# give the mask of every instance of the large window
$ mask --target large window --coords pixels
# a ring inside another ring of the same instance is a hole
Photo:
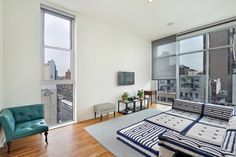
[[[210,48],[213,48],[213,50],[209,50],[209,90],[208,101],[212,103],[225,105],[232,104],[233,102],[233,97],[235,97],[233,94],[233,88],[235,88],[235,82],[233,82],[233,76],[234,78],[233,72],[235,67],[235,63],[233,55],[233,50],[230,45],[232,44],[233,40],[233,29],[228,29],[226,30],[218,31],[209,33]]]
[[[194,101],[199,101],[204,102],[205,100],[205,88],[206,84],[205,65],[205,59],[204,42],[204,37],[205,36],[201,35],[199,36],[190,38],[183,40],[182,39],[179,43],[180,47],[179,62],[179,98],[182,99]]]
[[[166,103],[170,104],[176,97],[176,42],[176,38],[175,36],[171,36],[163,40],[154,41],[153,44],[153,60],[152,65],[153,63],[153,70],[152,68],[153,74],[153,79],[157,80],[157,94],[158,102]]]
[[[42,84],[41,89],[42,97],[42,101],[45,105],[45,116],[46,120],[50,126],[56,126],[62,123],[73,121],[75,116],[74,115],[74,34],[74,17],[68,14],[60,12],[51,8],[45,7],[47,6],[42,6],[43,41],[42,44]]]
[[[223,105],[236,105],[236,59],[235,50],[236,42],[235,27],[217,30],[215,28],[211,29],[213,31],[206,31],[200,35],[190,37],[190,35],[177,36],[176,42],[166,43],[160,38],[160,44],[153,43],[153,80],[156,80],[157,84],[158,98],[159,102],[171,102],[170,99],[174,96],[171,94],[176,93],[176,97],[181,99],[195,101],[205,102]]]

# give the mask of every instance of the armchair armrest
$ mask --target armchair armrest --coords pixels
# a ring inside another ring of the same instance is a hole
[[[229,157],[233,157],[235,156],[234,152],[231,152],[225,149],[223,149],[214,145],[208,144],[194,139],[181,135],[177,133],[171,132],[167,132],[159,136],[159,145],[175,151],[179,151],[194,156],[201,156],[216,157],[220,157],[224,156]]]
[[[44,119],[44,105],[42,104],[37,104],[33,105],[30,105],[17,107],[9,108],[9,110],[11,110],[14,116],[16,123],[18,123],[28,121],[39,119]]]
[[[0,116],[0,120],[1,126],[3,129],[6,137],[6,141],[11,141],[15,130],[15,120],[11,111],[7,109],[5,109],[1,111]]]

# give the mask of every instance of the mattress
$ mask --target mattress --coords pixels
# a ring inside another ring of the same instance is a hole
[[[149,122],[157,125],[162,126],[169,129],[180,133],[187,129],[194,121],[194,120],[189,119],[166,113],[162,113],[160,114],[159,114],[155,116],[145,119],[145,120]]]
[[[134,149],[138,151],[146,156],[158,156],[159,154],[159,149],[158,140],[159,142],[158,136],[163,133],[169,130],[169,129],[150,123],[146,121],[142,121],[117,131],[117,139],[121,141],[129,146]]]
[[[200,140],[200,141],[215,145],[220,147],[223,142],[224,137],[226,132],[226,129],[214,126],[211,126],[200,123],[197,123],[184,135],[190,137],[194,139]]]
[[[219,119],[207,116],[203,116],[199,121],[199,123],[202,123],[207,125],[211,125],[217,127],[226,128],[228,124],[228,121],[227,120]]]

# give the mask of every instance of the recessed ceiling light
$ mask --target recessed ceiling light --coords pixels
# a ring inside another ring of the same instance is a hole
[[[175,24],[173,22],[169,22],[168,24],[167,22],[167,26],[171,26]]]
[[[151,3],[152,2],[154,1],[152,0],[147,0],[147,2]]]

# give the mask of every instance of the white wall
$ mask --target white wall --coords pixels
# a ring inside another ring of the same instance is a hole
[[[0,0],[0,111],[2,107],[3,109],[3,89],[4,91],[3,82],[3,0]],[[1,147],[1,143],[0,145]]]
[[[77,73],[76,78],[77,92],[76,97],[77,101],[78,121],[93,118],[93,105],[98,103],[107,102],[112,102],[117,104],[117,101],[124,90],[135,94],[137,89],[150,89],[150,42],[137,36],[128,33],[107,25],[83,16],[77,15],[77,40],[76,44],[77,48],[76,55],[77,62],[76,71]],[[5,44],[5,55],[4,60],[5,62],[4,71],[5,78],[4,83],[6,88],[4,92],[4,96],[7,106],[11,106],[41,102],[40,85],[40,28],[40,0],[5,0],[6,4],[5,13],[6,14],[4,23],[6,28],[4,31],[6,33]],[[116,86],[116,75],[118,71],[134,71],[136,79],[134,86]]]
[[[4,83],[5,87],[4,92],[4,101],[7,106],[15,106],[25,104],[38,103],[41,101],[40,90],[40,8],[38,0],[5,0],[4,12],[5,18],[4,24],[5,26],[4,33],[5,31],[4,58]]]
[[[77,50],[78,67],[77,71],[78,83],[78,120],[88,119],[93,117],[93,105],[98,103],[107,102],[112,102],[116,104],[121,95],[125,90],[135,95],[138,89],[150,89],[150,42],[134,35],[128,33],[94,21],[85,17],[78,16],[77,29],[78,33]],[[135,85],[131,86],[117,86],[117,71],[130,71],[135,72]]]

